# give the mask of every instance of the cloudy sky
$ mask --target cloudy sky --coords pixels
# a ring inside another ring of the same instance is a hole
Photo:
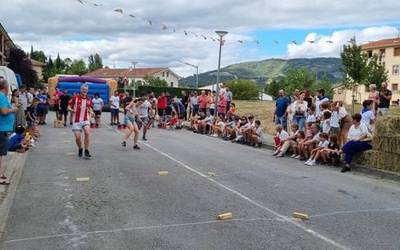
[[[362,43],[374,40],[393,37],[399,35],[400,19],[400,0],[383,0],[379,1],[365,0],[282,0],[278,1],[256,0],[249,1],[227,0],[204,0],[200,1],[176,0],[112,0],[0,0],[0,21],[16,44],[29,51],[31,44],[36,49],[44,50],[48,54],[54,56],[60,53],[61,57],[84,58],[93,53],[99,53],[103,58],[105,64],[111,67],[129,67],[132,61],[138,61],[138,67],[159,66],[170,67],[183,76],[193,74],[193,69],[178,62],[183,61],[200,65],[200,71],[214,70],[217,65],[218,43],[211,40],[216,37],[214,31],[220,29],[229,31],[223,51],[223,65],[245,61],[271,58],[326,57],[331,56],[338,57],[341,46],[355,35],[358,42]]]

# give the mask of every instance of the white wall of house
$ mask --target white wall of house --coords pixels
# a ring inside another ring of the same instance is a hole
[[[153,75],[154,77],[158,77],[163,80],[164,80],[167,82],[169,87],[179,87],[179,80],[180,78],[174,73],[170,70],[165,70]]]

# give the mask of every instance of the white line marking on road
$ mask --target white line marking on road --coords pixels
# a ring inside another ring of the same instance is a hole
[[[71,186],[67,183],[53,182],[36,182],[34,183],[26,183],[29,185],[49,185],[47,184],[52,185],[58,185],[64,187]]]
[[[342,215],[352,214],[363,213],[383,212],[387,212],[400,211],[400,208],[383,208],[379,209],[372,209],[358,210],[340,211],[336,211],[329,213],[325,213],[309,216],[311,218],[323,217],[327,216]]]
[[[154,147],[147,143],[143,142],[141,143],[157,152],[182,166],[188,170],[195,173],[200,176],[204,178],[230,192],[238,196],[252,204],[269,212],[273,214],[284,221],[285,221],[316,237],[336,247],[343,249],[349,249],[349,248],[321,234],[293,220],[287,216],[281,214],[255,201],[239,192],[221,183],[196,170],[166,153]]]
[[[210,224],[222,223],[237,222],[242,222],[265,221],[272,221],[285,222],[277,218],[254,218],[250,219],[234,219],[222,221],[214,220],[205,221],[188,223],[161,225],[148,226],[136,227],[123,228],[106,230],[102,230],[86,232],[65,234],[59,234],[43,236],[24,238],[9,240],[5,241],[4,243],[8,244],[27,241],[46,239],[55,238],[65,237],[78,236],[85,236],[91,234],[96,234],[113,233],[127,231],[147,230],[156,229],[161,229],[177,227],[192,226]]]
[[[141,143],[157,152],[182,166],[188,170],[202,177],[232,193],[235,194],[248,202],[273,214],[282,220],[287,222],[316,237],[336,247],[343,249],[351,249],[319,233],[311,229],[310,229],[296,221],[293,220],[289,217],[281,214],[257,202],[235,190],[222,184],[206,175],[194,169],[166,153],[156,148],[145,142],[141,142]],[[123,134],[119,131],[114,129],[113,130],[119,134]],[[105,125],[109,128],[111,128],[106,123]]]

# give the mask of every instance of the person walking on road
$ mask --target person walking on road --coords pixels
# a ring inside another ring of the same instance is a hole
[[[101,117],[102,109],[104,105],[104,103],[102,99],[99,94],[100,93],[95,93],[94,95],[94,99],[92,100],[93,108],[95,116],[95,127],[97,128],[100,126],[101,122]]]
[[[7,155],[8,145],[9,133],[13,131],[14,124],[15,120],[15,114],[18,110],[18,107],[12,108],[11,104],[7,97],[9,93],[9,86],[6,80],[0,77],[0,185],[9,185],[10,183],[8,179],[4,174],[5,170],[4,166],[2,164],[2,158]]]
[[[61,115],[63,118],[64,123],[64,127],[66,127],[67,126],[68,110],[69,101],[71,100],[71,96],[69,95],[68,94],[68,90],[64,88],[63,95],[60,96],[59,107],[59,111]],[[70,125],[74,124],[73,123],[72,120],[72,116],[70,116]]]
[[[145,141],[147,140],[146,136],[147,132],[151,125],[149,117],[149,113],[151,109],[152,105],[151,104],[148,100],[148,98],[149,97],[145,96],[143,97],[142,97],[144,101],[138,108],[139,117],[141,121],[141,122],[138,123],[138,126],[139,130],[142,126],[143,128],[143,133],[142,140]]]
[[[140,150],[140,147],[138,145],[139,129],[137,123],[137,122],[141,122],[139,116],[138,109],[144,102],[145,101],[141,98],[140,98],[136,100],[133,100],[127,105],[125,109],[126,109],[127,113],[125,117],[125,123],[127,127],[127,131],[125,135],[121,144],[124,147],[126,147],[126,141],[128,140],[132,133],[134,133],[134,144],[133,149],[138,150]]]
[[[120,99],[118,93],[118,91],[115,91],[113,96],[110,98],[111,108],[111,125],[120,125],[119,118],[119,117]]]
[[[82,142],[82,130],[84,133],[84,146],[85,150],[84,155],[86,159],[90,159],[91,157],[89,150],[90,142],[90,116],[93,112],[92,111],[92,104],[91,100],[88,96],[88,92],[89,88],[87,84],[81,85],[80,94],[81,95],[77,95],[72,98],[69,103],[69,109],[73,114],[73,120],[72,131],[73,131],[78,149],[78,156],[82,157],[83,153]]]

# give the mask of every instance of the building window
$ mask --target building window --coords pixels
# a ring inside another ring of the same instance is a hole
[[[368,52],[367,50],[368,58],[370,58],[374,55],[373,54],[372,50],[369,50]]]
[[[398,84],[392,84],[392,91],[398,91]]]
[[[393,65],[392,74],[393,75],[399,75],[400,71],[399,73],[400,69],[400,65]]]
[[[167,71],[166,76],[169,77],[169,72],[168,73]]]
[[[165,72],[163,72],[162,75],[162,77],[165,77]]]
[[[400,56],[400,47],[396,47],[398,48],[394,48],[394,56]]]
[[[174,83],[172,81],[170,84],[171,87],[174,87]]]

